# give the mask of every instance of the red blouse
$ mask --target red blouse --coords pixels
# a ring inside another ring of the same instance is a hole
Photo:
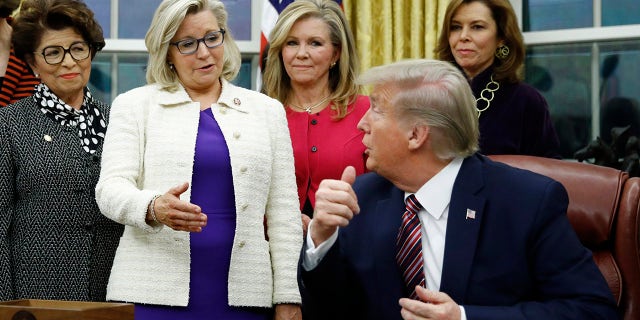
[[[315,206],[315,194],[321,181],[325,179],[339,179],[345,167],[350,165],[355,167],[357,176],[366,172],[366,157],[364,153],[365,147],[362,142],[364,133],[357,129],[357,124],[369,108],[370,104],[368,96],[359,95],[355,102],[348,106],[349,112],[346,117],[340,120],[332,119],[332,109],[328,107],[317,113],[297,112],[287,108],[287,117],[293,148],[295,164],[296,178],[301,211],[308,198],[312,206]]]

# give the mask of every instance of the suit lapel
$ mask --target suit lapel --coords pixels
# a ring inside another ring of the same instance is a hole
[[[464,160],[453,187],[449,210],[445,243],[445,247],[440,291],[445,292],[458,303],[464,303],[469,279],[483,216],[485,197],[476,194],[484,185],[482,170],[482,161],[479,156],[471,156]]]
[[[375,241],[374,248],[381,248],[393,246],[393,254],[395,257],[395,244],[398,230],[400,226],[403,212],[404,210],[404,192],[396,188],[394,188],[390,197],[388,198],[377,201],[375,208],[374,219],[372,219],[373,224],[372,228],[373,230],[372,235],[383,235],[371,238]]]
[[[390,197],[377,201],[375,208],[374,217],[371,221],[373,225],[368,227],[373,231],[369,234],[376,236],[371,238],[371,245],[375,259],[375,279],[380,279],[377,281],[388,281],[387,285],[391,285],[394,289],[379,293],[383,295],[390,295],[395,298],[398,290],[404,291],[403,281],[395,259],[396,249],[396,239],[401,223],[404,210],[404,192],[394,187],[391,192]],[[402,286],[395,287],[399,284]]]
[[[78,138],[77,128],[67,127],[61,125],[40,111],[39,107],[34,103],[32,109],[30,105],[29,110],[25,110],[29,119],[28,123],[33,124],[32,130],[30,132],[33,136],[33,141],[32,150],[36,150],[38,154],[42,155],[44,159],[59,160],[63,155],[69,159],[79,158],[85,153],[81,146],[80,141]]]

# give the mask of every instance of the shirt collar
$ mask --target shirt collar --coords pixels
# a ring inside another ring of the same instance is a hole
[[[422,186],[415,194],[416,197],[428,214],[432,215],[435,219],[439,219],[449,205],[452,193],[453,186],[463,161],[463,157],[456,157],[445,167]],[[409,193],[405,193],[405,200],[411,194]]]

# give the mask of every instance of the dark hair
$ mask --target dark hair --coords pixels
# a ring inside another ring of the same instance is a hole
[[[9,17],[18,7],[20,3],[20,0],[2,0],[2,2],[0,5],[0,19]]]
[[[497,38],[504,40],[505,45],[509,47],[511,53],[503,60],[499,59],[495,59],[495,67],[494,72],[496,80],[505,80],[508,82],[519,82],[522,78],[522,71],[526,52],[523,37],[518,25],[517,18],[513,9],[508,0],[452,0],[447,7],[437,45],[434,51],[438,59],[448,61],[457,64],[449,45],[449,37],[453,16],[460,6],[475,2],[479,2],[485,5],[489,8],[497,26]]]
[[[32,64],[34,56],[34,52],[39,45],[44,32],[48,30],[61,30],[67,28],[71,28],[81,35],[84,40],[89,43],[92,49],[91,58],[105,46],[104,38],[102,29],[95,18],[93,13],[82,0],[24,0],[21,5],[20,10],[12,24],[13,30],[12,39],[12,43],[16,56]]]

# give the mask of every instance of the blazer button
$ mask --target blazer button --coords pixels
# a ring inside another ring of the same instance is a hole
[[[85,223],[83,227],[86,231],[91,232],[94,230],[94,226],[93,223],[89,222],[87,223]]]
[[[316,146],[312,146],[311,151],[312,152],[317,152],[317,147]]]

